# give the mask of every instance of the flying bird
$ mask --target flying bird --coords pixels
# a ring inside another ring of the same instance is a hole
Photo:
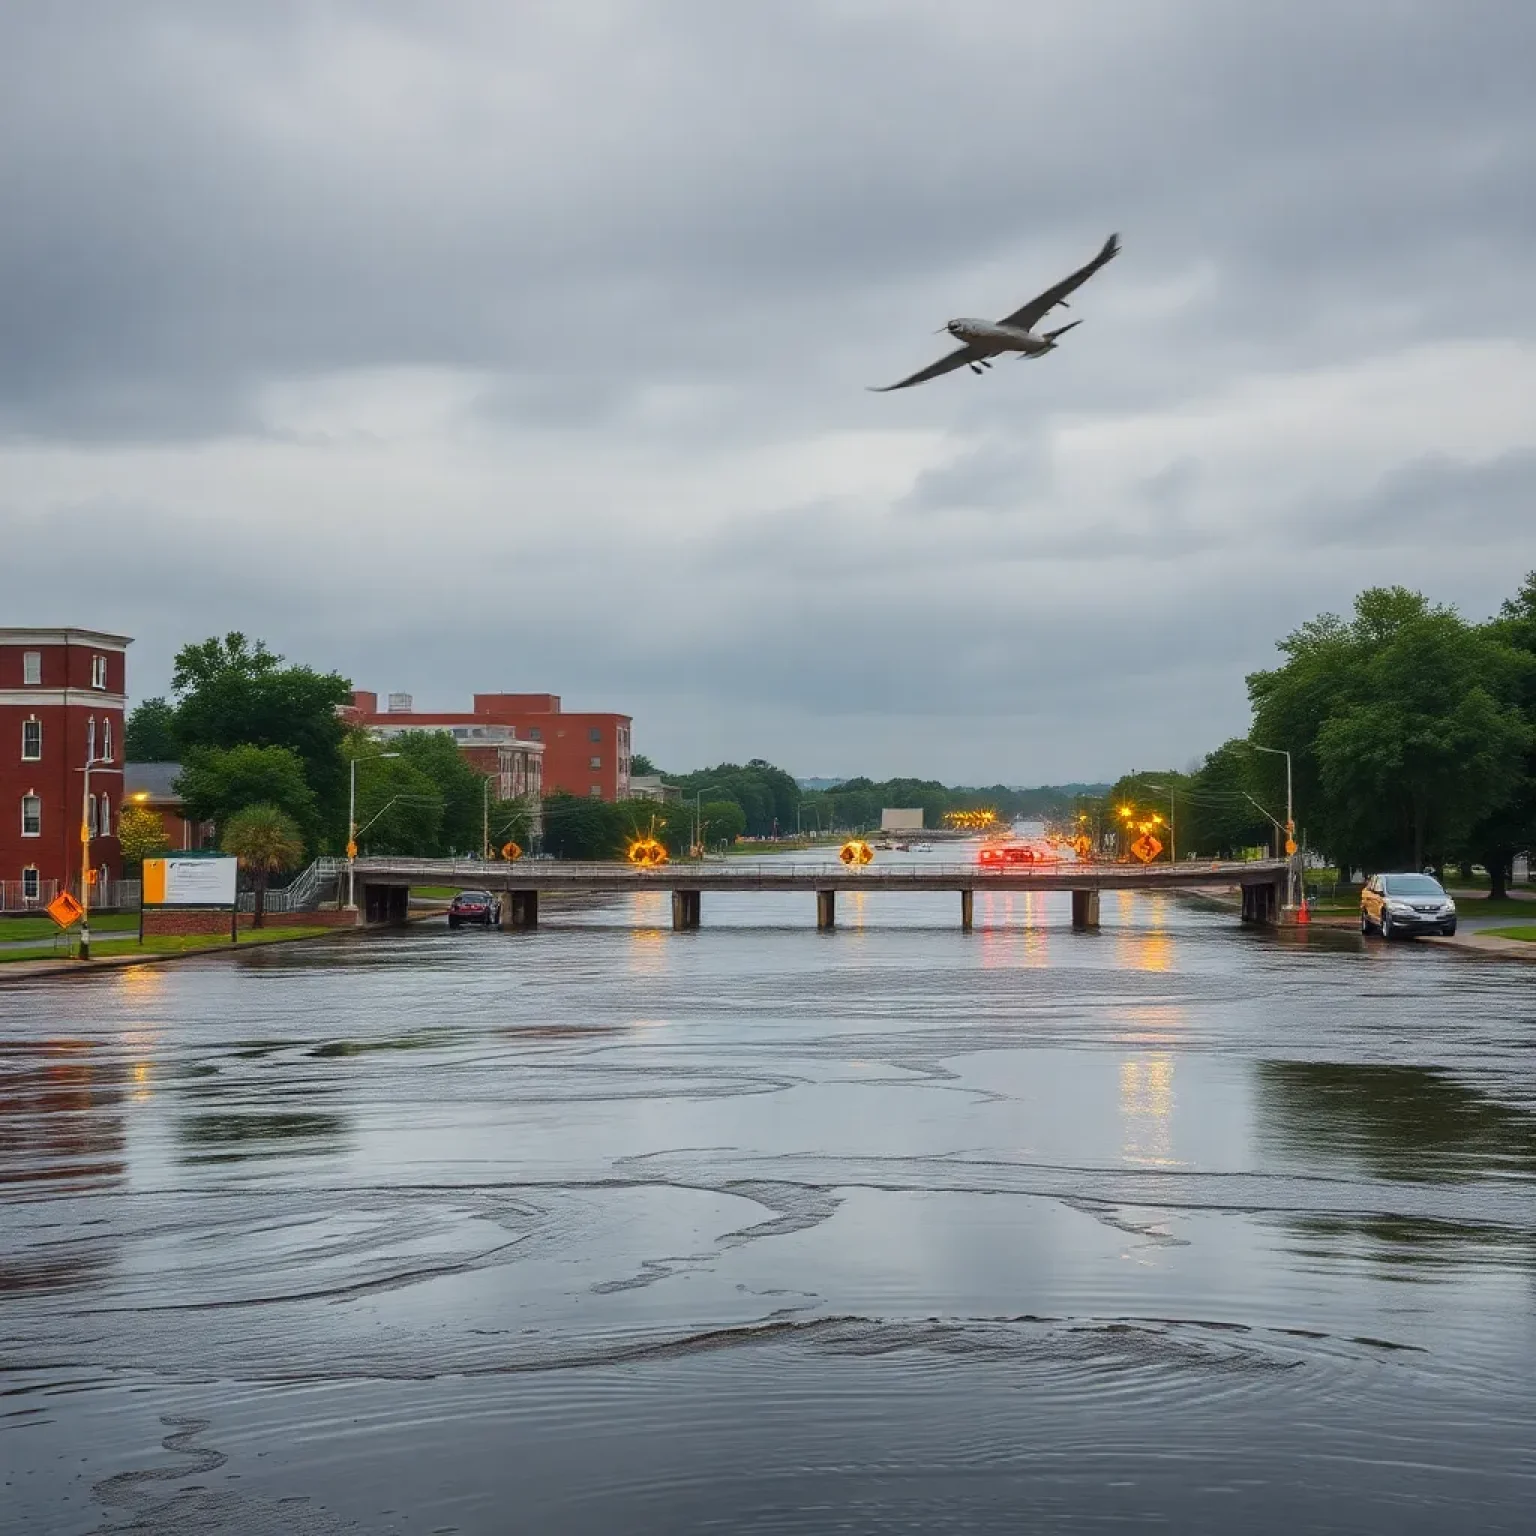
[[[1083,322],[1074,321],[1058,329],[1037,334],[1034,327],[1058,306],[1067,307],[1067,297],[1120,252],[1119,235],[1112,234],[1095,257],[1083,266],[998,322],[969,318],[953,319],[943,329],[963,344],[953,352],[894,385],[873,388],[873,392],[887,392],[919,384],[966,365],[978,374],[991,366],[991,357],[1008,351],[1027,357],[1040,357],[1055,348],[1061,336]]]

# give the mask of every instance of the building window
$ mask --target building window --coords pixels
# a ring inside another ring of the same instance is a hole
[[[30,793],[23,796],[21,802],[22,824],[22,836],[31,837],[41,836],[42,800],[37,795]]]
[[[602,760],[600,756],[591,756],[589,759],[589,768],[592,770],[600,770],[602,765]]]
[[[529,738],[533,741],[542,741],[543,737],[542,728],[534,727],[529,730]]]
[[[40,898],[40,881],[38,868],[34,865],[22,869],[22,893],[24,901],[35,902]]]
[[[22,759],[26,761],[38,761],[42,755],[42,722],[34,717],[23,722],[22,735]]]
[[[92,658],[92,688],[104,690],[106,688],[107,658],[103,655],[96,654]]]
[[[602,736],[600,728],[589,728],[589,740],[594,743],[598,743],[602,741]]]
[[[100,795],[98,824],[99,834],[104,837],[111,835],[111,817],[110,800],[107,794]]]
[[[96,759],[96,723],[94,717],[89,717],[87,724],[86,747],[86,764],[93,763]]]
[[[595,798],[601,798],[602,794],[602,786],[594,784],[589,787],[589,796]]]
[[[110,717],[103,719],[102,734],[102,761],[112,762],[114,752],[112,725]]]
[[[23,685],[41,685],[42,659],[41,652],[35,651],[28,651],[23,653]]]
[[[86,829],[89,835],[93,836],[97,835],[97,804],[96,797],[89,794],[86,798]]]

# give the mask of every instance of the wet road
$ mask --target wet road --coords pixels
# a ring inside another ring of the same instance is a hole
[[[711,897],[700,932],[674,936],[663,896],[554,908],[534,935],[412,930],[0,990],[0,1492],[7,1531],[1106,1531],[1154,1515],[1179,1532],[1528,1530],[1536,1482],[1536,992],[1530,967],[1341,934],[1257,935],[1170,899],[1105,896],[1100,934],[1072,934],[1065,896],[977,897],[977,933],[961,934],[953,896],[841,899],[837,933],[816,934],[811,897]]]

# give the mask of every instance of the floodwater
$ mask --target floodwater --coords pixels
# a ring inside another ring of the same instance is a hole
[[[1066,895],[977,897],[975,933],[960,932],[956,896],[839,898],[839,931],[818,934],[811,895],[705,896],[702,930],[673,935],[664,895],[545,906],[535,934],[452,933],[438,926],[0,989],[0,1499],[6,1532],[1098,1532],[1158,1521],[1174,1532],[1526,1532],[1536,1493],[1536,970],[1423,946],[1243,932],[1230,917],[1166,898],[1105,896],[1101,933],[1072,934]]]

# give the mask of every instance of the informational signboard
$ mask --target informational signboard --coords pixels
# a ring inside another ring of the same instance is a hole
[[[167,857],[145,859],[143,863],[142,901],[145,906],[165,905],[234,908],[237,899],[238,861],[235,857]]]
[[[924,821],[923,809],[919,808],[882,808],[881,830],[886,832],[923,831]]]

